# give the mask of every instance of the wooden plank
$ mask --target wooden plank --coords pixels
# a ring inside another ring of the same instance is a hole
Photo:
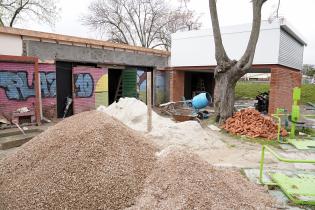
[[[151,104],[152,100],[152,72],[150,71],[148,72],[147,73],[147,132],[150,132],[152,129],[152,102]]]

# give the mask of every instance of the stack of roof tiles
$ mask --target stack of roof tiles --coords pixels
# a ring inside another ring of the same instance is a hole
[[[274,120],[268,116],[264,116],[259,112],[257,110],[248,108],[235,113],[232,117],[228,118],[225,123],[222,127],[227,131],[232,134],[237,135],[244,135],[251,138],[255,138],[259,137],[261,138],[265,138],[269,140],[277,139],[278,127]],[[285,136],[288,135],[287,131],[281,127],[281,136]]]

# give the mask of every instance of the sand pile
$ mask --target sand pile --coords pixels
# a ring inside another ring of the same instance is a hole
[[[248,108],[249,109],[244,109],[235,113],[232,117],[228,118],[223,126],[224,129],[231,133],[235,135],[244,135],[253,138],[259,137],[269,139],[269,140],[273,139],[277,139],[278,127],[274,120],[268,116],[263,116],[261,113],[254,109]],[[281,135],[284,136],[288,135],[287,131],[281,127]]]
[[[25,144],[15,153],[3,159],[0,163],[0,209],[118,209],[130,206],[134,203],[135,198],[141,193],[144,181],[152,169],[155,162],[155,148],[143,137],[116,120],[100,112],[93,111],[79,114],[64,120]]]
[[[212,168],[209,164],[202,160],[196,155],[178,150],[174,150],[163,154],[158,161],[151,175],[146,179],[144,191],[138,198],[136,204],[129,209],[265,209],[275,207],[275,201],[265,191],[262,187],[251,183],[238,172]]]
[[[152,130],[149,134],[145,134],[161,149],[163,149],[171,145],[180,146],[198,151],[202,151],[210,148],[217,147],[219,148],[225,146],[222,142],[216,139],[211,138],[201,126],[198,122],[194,121],[189,121],[177,123],[170,119],[159,115],[153,111],[152,116]],[[122,122],[129,127],[138,131],[146,132],[147,126],[147,106],[142,102],[134,98],[121,98],[118,103],[114,103],[107,107],[99,107],[98,110],[106,113],[116,118]]]

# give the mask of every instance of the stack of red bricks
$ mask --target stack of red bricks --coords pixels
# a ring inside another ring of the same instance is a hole
[[[244,109],[235,113],[233,116],[226,120],[225,124],[222,127],[227,131],[232,134],[237,135],[244,135],[251,138],[258,138],[256,137],[265,138],[271,140],[277,139],[278,127],[274,120],[268,116],[263,116],[261,113],[254,109]],[[287,131],[281,127],[281,135],[284,136],[288,135]]]

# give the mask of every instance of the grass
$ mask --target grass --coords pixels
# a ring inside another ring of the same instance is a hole
[[[269,89],[269,83],[261,82],[245,82],[241,81],[237,83],[235,91],[236,91],[236,99],[255,99],[256,95],[258,95],[258,91],[262,92],[270,90]],[[301,100],[302,104],[307,104],[305,103],[310,102],[315,103],[315,85],[309,84],[303,84],[301,89],[302,93]]]
[[[263,138],[252,138],[244,136],[238,135],[234,135],[224,130],[221,130],[221,134],[222,133],[235,139],[235,140],[247,142],[252,143],[263,145],[268,145],[273,146],[277,148],[279,147],[279,142],[276,140],[270,140]]]

